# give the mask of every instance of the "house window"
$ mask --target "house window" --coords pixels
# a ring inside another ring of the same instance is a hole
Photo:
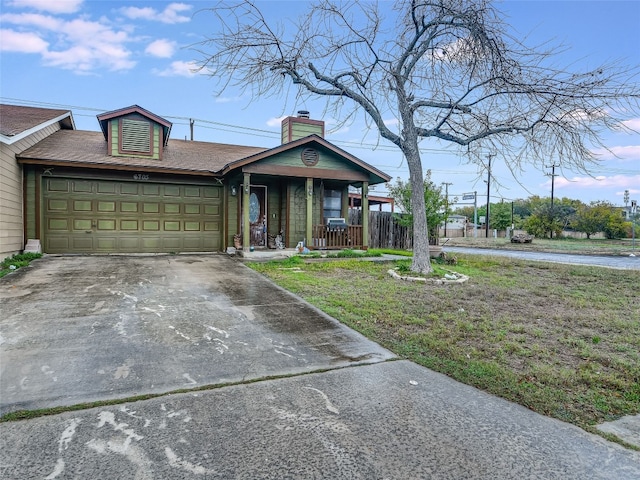
[[[338,218],[342,217],[342,190],[326,189],[324,190],[323,205],[323,218],[325,225],[328,218]]]
[[[152,154],[152,126],[150,122],[125,118],[121,120],[121,151],[126,152],[146,154]]]

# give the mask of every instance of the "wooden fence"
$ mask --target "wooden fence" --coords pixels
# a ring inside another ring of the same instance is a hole
[[[408,227],[404,227],[398,224],[392,212],[369,211],[369,248],[412,249],[412,239]],[[358,209],[350,209],[348,221],[349,225],[362,225],[362,210]]]

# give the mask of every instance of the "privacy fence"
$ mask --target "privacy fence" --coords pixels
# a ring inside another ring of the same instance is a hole
[[[369,211],[369,248],[376,248],[408,249],[412,249],[412,240],[409,228],[399,225],[392,212]],[[362,210],[356,209],[350,209],[348,223],[352,225],[362,225]]]

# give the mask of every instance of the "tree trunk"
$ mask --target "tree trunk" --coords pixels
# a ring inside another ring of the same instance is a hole
[[[413,217],[413,257],[411,270],[422,274],[427,274],[432,271],[429,252],[428,227],[426,217],[426,211],[424,195],[424,182],[420,154],[418,149],[417,136],[413,142],[408,142],[403,145],[403,151],[405,155],[409,169],[411,189],[411,206]]]

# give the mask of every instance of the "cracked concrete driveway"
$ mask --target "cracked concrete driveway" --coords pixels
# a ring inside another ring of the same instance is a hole
[[[221,255],[196,256],[80,256],[46,257],[0,280],[0,296],[3,314],[0,324],[1,360],[0,387],[0,413],[165,392],[208,385],[246,381],[271,376],[287,375],[360,363],[376,362],[393,357],[390,353],[268,281],[240,263]]]

